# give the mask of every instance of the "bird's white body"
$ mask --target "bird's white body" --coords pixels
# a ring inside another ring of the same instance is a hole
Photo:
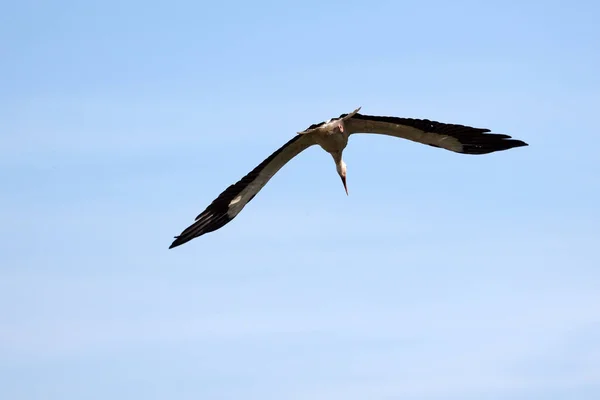
[[[344,132],[337,132],[329,131],[327,132],[320,131],[316,132],[307,134],[312,135],[315,142],[324,150],[331,154],[343,151],[346,147],[348,143],[348,134]]]
[[[303,135],[310,135],[317,144],[330,154],[341,153],[347,145],[350,132],[345,127],[346,121],[356,115],[360,109],[360,107],[352,112],[341,118],[335,119],[331,119],[317,127],[307,129],[304,131],[297,133]]]

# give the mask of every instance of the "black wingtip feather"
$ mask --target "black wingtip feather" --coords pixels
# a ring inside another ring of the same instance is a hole
[[[513,148],[529,146],[529,144],[521,140],[513,139],[507,135],[500,135],[488,134],[490,135],[485,135],[480,138],[463,143],[463,154],[479,155],[488,154],[494,152],[509,150]]]
[[[181,236],[175,236],[175,239],[169,247],[169,249],[171,249],[181,245],[192,239],[192,237],[185,238]]]
[[[230,222],[234,218],[227,216],[227,210],[220,210],[210,206],[203,213],[199,215],[195,222],[185,229],[180,235],[175,237],[175,239],[170,246],[169,249],[179,246],[195,238],[218,229]]]
[[[176,238],[169,247],[169,249],[171,249],[178,246],[183,243],[178,243],[177,237],[174,238]]]

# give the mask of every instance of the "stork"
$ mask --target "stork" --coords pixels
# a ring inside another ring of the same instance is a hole
[[[346,179],[347,168],[342,158],[343,151],[347,145],[349,136],[356,133],[382,134],[397,137],[463,154],[480,155],[529,145],[523,141],[514,139],[507,135],[491,133],[490,129],[478,128],[455,124],[442,123],[425,119],[418,119],[358,114],[360,107],[349,113],[312,125],[294,137],[273,153],[244,177],[221,193],[204,211],[197,216],[194,222],[175,238],[169,248],[174,248],[202,235],[217,230],[233,220],[264,186],[286,163],[306,149],[317,144],[332,156],[338,173],[348,195]]]

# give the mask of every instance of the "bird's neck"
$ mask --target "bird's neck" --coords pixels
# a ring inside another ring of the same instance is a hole
[[[332,151],[331,154],[336,164],[341,164],[342,162],[342,151]]]
[[[342,173],[342,171],[344,168],[344,162],[342,156],[343,151],[338,151],[330,152],[334,160],[338,173]]]

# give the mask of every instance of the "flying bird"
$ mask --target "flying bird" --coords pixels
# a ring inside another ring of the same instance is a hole
[[[514,139],[507,135],[491,133],[489,129],[477,128],[455,124],[442,123],[425,119],[420,119],[365,115],[359,113],[360,107],[352,112],[312,125],[298,134],[273,153],[255,168],[235,184],[231,185],[223,192],[200,214],[196,217],[195,222],[183,231],[172,243],[169,248],[174,248],[204,234],[217,230],[233,220],[264,186],[286,163],[306,149],[317,144],[332,156],[347,195],[348,193],[346,178],[347,169],[342,157],[343,151],[347,145],[349,136],[356,133],[382,134],[397,137],[463,154],[480,155],[529,145],[523,141]]]

